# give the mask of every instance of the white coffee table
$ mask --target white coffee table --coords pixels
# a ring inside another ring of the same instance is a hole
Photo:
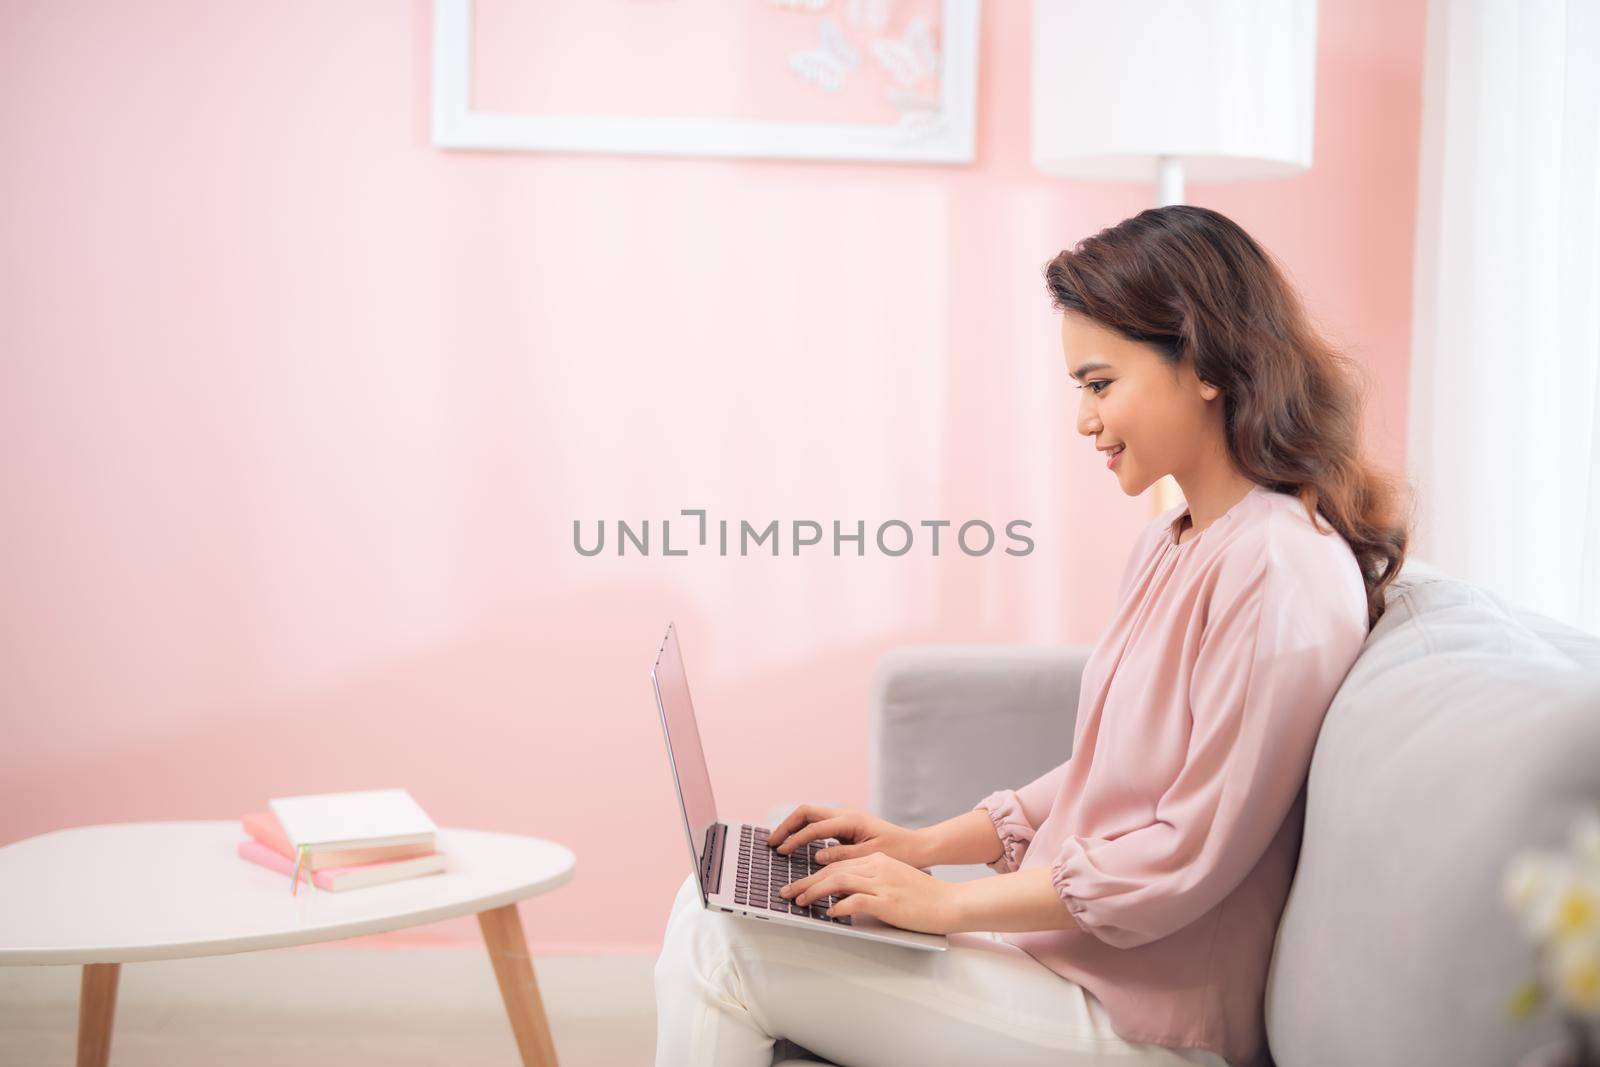
[[[570,882],[576,861],[571,850],[547,840],[493,832],[441,828],[437,848],[447,856],[447,871],[406,881],[339,892],[313,891],[305,884],[292,896],[287,877],[239,859],[234,850],[244,835],[236,821],[194,821],[98,825],[53,832],[16,842],[0,849],[0,965],[83,964],[77,1056],[79,1066],[107,1064],[121,963],[227,954],[319,942],[409,927],[467,914],[477,914],[524,1065],[555,1067],[557,1059],[515,903]]]

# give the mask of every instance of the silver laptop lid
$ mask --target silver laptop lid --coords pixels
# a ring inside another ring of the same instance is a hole
[[[670,764],[679,798],[692,859],[703,901],[709,897],[707,888],[708,866],[713,857],[708,847],[718,820],[708,771],[701,743],[674,625],[670,623],[650,675],[666,741]]]

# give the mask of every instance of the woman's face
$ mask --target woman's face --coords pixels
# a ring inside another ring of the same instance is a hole
[[[1117,445],[1125,446],[1111,468],[1126,495],[1138,495],[1168,473],[1185,483],[1187,475],[1227,459],[1223,441],[1220,391],[1198,379],[1187,361],[1174,368],[1164,361],[1153,346],[1128,339],[1069,309],[1062,314],[1062,345],[1068,371],[1077,381],[1080,392],[1077,431],[1094,439],[1096,447],[1108,450]]]

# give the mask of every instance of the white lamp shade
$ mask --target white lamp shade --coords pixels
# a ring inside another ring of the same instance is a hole
[[[1035,166],[1044,173],[1066,177],[1133,182],[1155,181],[1160,157],[1177,157],[1189,181],[1204,182],[1282,177],[1306,171],[1312,163],[1316,43],[1316,0],[1034,0],[1033,50],[1033,150]]]

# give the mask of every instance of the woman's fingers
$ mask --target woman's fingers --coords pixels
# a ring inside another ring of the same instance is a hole
[[[871,885],[866,877],[852,872],[830,870],[792,884],[803,888],[790,894],[790,898],[798,905],[805,905],[829,896],[842,896],[869,890]]]
[[[799,893],[816,884],[825,877],[839,873],[839,868],[835,865],[830,865],[826,869],[820,870],[812,874],[794,881],[780,888],[779,895],[785,897],[792,898]]]
[[[808,875],[804,878],[796,878],[787,885],[778,889],[778,896],[793,898],[804,892],[835,871],[830,867],[826,870],[820,870],[812,875]]]
[[[805,813],[805,805],[801,805],[789,813],[779,824],[768,832],[768,844],[774,846],[779,842],[789,833],[807,821]]]
[[[861,914],[877,917],[880,898],[875,894],[868,892],[857,892],[839,900],[828,909],[828,915],[837,917]]]
[[[796,880],[780,888],[780,895],[791,898],[810,887],[817,885],[824,878],[841,876],[849,874],[857,874],[867,867],[865,859],[837,864],[833,864],[808,876]]]
[[[811,804],[802,804],[782,820],[778,826],[768,832],[768,845],[775,847],[789,834],[810,822],[830,817],[836,814],[835,810]]]
[[[849,834],[848,820],[843,817],[832,817],[810,823],[793,834],[776,850],[783,854],[787,854],[805,845],[813,840]]]

